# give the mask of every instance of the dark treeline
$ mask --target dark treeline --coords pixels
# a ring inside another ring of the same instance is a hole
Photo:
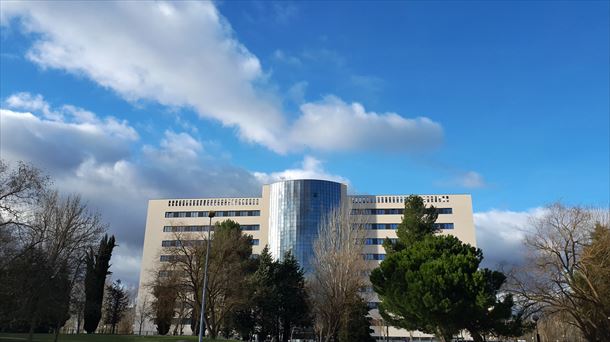
[[[94,313],[99,316],[101,295],[99,289],[103,291],[115,237],[104,236],[107,229],[99,214],[91,210],[78,195],[63,196],[51,188],[51,180],[35,167],[24,163],[12,167],[0,159],[0,332],[28,332],[31,339],[33,333],[55,333],[56,340],[60,329],[72,315],[83,317],[83,309],[88,310],[84,317],[87,330],[93,333],[99,321],[91,318]]]

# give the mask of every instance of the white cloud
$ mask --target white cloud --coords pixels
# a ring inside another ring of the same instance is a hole
[[[288,169],[283,171],[269,173],[257,172],[252,173],[262,184],[267,184],[282,180],[305,179],[318,179],[329,180],[349,184],[349,181],[345,178],[338,175],[334,175],[329,173],[324,169],[321,161],[311,156],[306,156],[301,163],[301,167],[299,168]]]
[[[3,5],[3,20],[6,24],[11,17],[20,17],[24,31],[41,34],[27,53],[28,58],[42,67],[61,69],[79,75],[83,75],[131,100],[153,100],[165,105],[195,108],[201,116],[218,120],[227,126],[237,126],[240,138],[259,143],[278,151],[285,150],[275,135],[284,124],[278,105],[270,95],[257,89],[253,83],[265,81],[259,60],[237,41],[229,24],[219,13],[212,2],[185,2],[103,2],[95,3],[61,2],[45,3],[9,2]]]
[[[144,154],[151,160],[157,160],[164,164],[170,164],[187,163],[190,161],[196,160],[203,148],[202,143],[185,132],[177,133],[167,130],[164,134],[164,138],[161,140],[159,148],[148,145],[144,146],[143,149]]]
[[[486,186],[485,182],[482,175],[474,171],[470,171],[461,175],[456,181],[457,184],[463,187],[470,188],[481,188]]]
[[[273,57],[276,61],[288,64],[294,66],[301,66],[302,64],[301,60],[298,57],[290,55],[284,52],[283,50],[278,49],[273,52]]]
[[[47,119],[55,120],[59,120],[63,119],[63,115],[51,110],[49,105],[40,94],[35,95],[25,92],[19,92],[21,93],[16,93],[8,97],[5,101],[6,105],[10,108],[14,108],[19,109],[30,111],[38,111],[44,114]]]
[[[443,132],[441,126],[427,118],[423,117],[412,119],[407,119],[395,113],[383,113],[367,112],[361,104],[357,103],[348,104],[333,96],[329,96],[319,102],[302,104],[301,109],[303,114],[297,121],[292,129],[292,138],[295,145],[314,149],[331,151],[372,150],[382,152],[388,152],[410,150],[415,150],[421,147],[436,147],[442,139]]]
[[[153,198],[223,196],[254,196],[260,194],[260,182],[250,173],[204,153],[203,143],[187,133],[167,131],[157,146],[148,146],[139,153],[134,154],[133,143],[138,134],[126,121],[120,122],[109,117],[102,118],[87,110],[67,105],[54,109],[43,100],[42,96],[28,96],[45,105],[38,106],[33,113],[0,108],[0,143],[3,159],[12,162],[19,160],[30,162],[42,169],[52,177],[55,186],[64,194],[78,193],[88,202],[91,208],[100,211],[104,220],[109,223],[109,233],[116,235],[119,247],[112,261],[114,276],[137,286],[140,258],[145,226],[147,200]],[[44,109],[63,113],[63,120],[45,118]],[[13,100],[11,105],[18,106]]]
[[[478,212],[474,213],[474,219],[476,231],[477,243],[478,247],[482,249],[485,258],[483,262],[483,266],[493,268],[503,265],[507,266],[520,264],[524,260],[525,254],[525,250],[523,246],[523,240],[527,232],[531,230],[530,218],[537,218],[543,216],[546,212],[546,208],[538,207],[525,211],[520,211],[492,210],[484,212]]]
[[[2,7],[2,25],[9,25],[17,17],[23,31],[34,34],[34,42],[27,53],[27,58],[42,67],[58,69],[87,78],[114,91],[129,101],[153,101],[171,107],[192,108],[202,117],[216,120],[228,127],[234,127],[239,137],[245,141],[261,144],[279,153],[306,150],[343,151],[369,149],[388,151],[411,151],[439,145],[442,139],[441,125],[425,117],[409,119],[394,113],[379,114],[365,111],[361,104],[355,103],[348,105],[336,97],[328,97],[318,102],[303,104],[301,116],[294,122],[288,122],[272,86],[266,85],[268,74],[264,72],[259,59],[237,40],[231,27],[212,2],[101,2],[89,3],[57,2],[5,2]],[[345,62],[334,51],[321,49],[304,53],[303,60],[326,60],[339,65]],[[303,61],[277,50],[274,55],[275,59],[295,64]],[[296,88],[289,92],[298,96],[300,89]]]

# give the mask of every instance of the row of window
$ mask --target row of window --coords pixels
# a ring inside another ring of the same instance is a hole
[[[385,224],[387,223],[372,223],[368,224],[364,224],[364,229],[371,230],[395,230],[397,229],[399,224],[395,223]]]
[[[187,226],[163,226],[163,232],[207,232],[209,225],[191,225]],[[256,231],[260,230],[260,225],[256,224],[251,225],[240,225],[241,231]],[[212,226],[210,231],[214,231],[214,227]]]
[[[395,230],[398,228],[399,224],[395,223],[371,223],[367,224],[364,224],[364,229],[369,230]],[[454,229],[454,224],[452,223],[436,223],[434,224],[437,229]]]
[[[400,215],[404,214],[404,208],[397,208],[395,209],[352,209],[352,214],[355,215]],[[452,208],[436,208],[438,214],[452,214]]]
[[[384,260],[386,255],[387,254],[366,253],[368,254],[363,254],[362,256],[364,260]]]
[[[163,240],[162,243],[162,247],[176,247],[187,246],[185,247],[192,246],[198,246],[203,244],[204,240]],[[259,245],[260,242],[259,239],[252,239],[251,242],[252,245]]]
[[[384,238],[368,238],[364,239],[364,244],[367,245],[383,245],[383,244],[385,240]],[[390,238],[390,239],[394,244],[398,239],[396,238]]]
[[[163,262],[174,262],[185,259],[185,255],[161,255],[160,257],[160,261]],[[179,276],[187,276],[187,273],[185,271],[175,270],[163,270],[159,271],[159,276],[164,277],[168,277],[173,274],[177,274]],[[258,254],[254,254],[254,253],[250,255],[251,259],[257,259],[261,256]]]
[[[165,218],[180,218],[203,217],[208,217],[208,211],[174,211],[172,212],[165,212]],[[251,216],[260,216],[260,210],[236,210],[234,211],[215,211],[215,217],[228,217]]]

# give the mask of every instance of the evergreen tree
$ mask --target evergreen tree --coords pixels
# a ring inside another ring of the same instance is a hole
[[[277,310],[279,317],[280,326],[278,330],[281,330],[281,340],[285,342],[290,338],[292,328],[296,326],[308,325],[309,321],[308,299],[305,287],[304,270],[299,266],[298,262],[292,253],[289,250],[284,256],[283,260],[277,264],[275,277],[277,303],[279,303]]]
[[[111,273],[108,270],[110,266],[110,261],[113,249],[116,245],[114,235],[109,238],[106,234],[100,242],[97,252],[95,252],[91,248],[85,257],[86,268],[85,283],[85,298],[84,321],[84,328],[88,334],[94,333],[98,326],[101,317],[104,289],[106,276]]]
[[[411,330],[418,330],[436,335],[443,341],[450,341],[453,335],[463,329],[467,329],[475,341],[482,341],[482,334],[500,334],[507,336],[520,333],[520,321],[512,316],[513,301],[510,294],[498,300],[499,291],[506,278],[501,272],[478,268],[483,258],[481,250],[464,243],[455,237],[446,235],[434,235],[438,230],[435,225],[437,216],[435,207],[426,208],[422,198],[411,195],[406,201],[403,221],[398,228],[398,240],[394,245],[388,239],[384,245],[387,252],[386,259],[371,273],[371,281],[381,300],[380,313],[389,322],[395,326]]]
[[[151,304],[153,319],[154,322],[157,327],[158,334],[165,335],[170,331],[171,324],[176,312],[175,306],[178,295],[178,281],[175,275],[168,277],[162,277],[158,274],[152,287],[152,293],[154,298]],[[192,316],[192,319],[199,319],[195,316]]]
[[[367,304],[360,296],[356,296],[349,304],[341,322],[338,336],[339,342],[375,342],[375,338],[371,335],[374,331],[370,328],[371,324],[371,319],[368,315],[369,311]]]
[[[310,322],[309,309],[307,303],[307,293],[305,289],[304,272],[291,252],[287,252],[281,262],[273,260],[268,248],[266,246],[260,255],[258,267],[253,277],[255,286],[253,301],[255,318],[260,340],[265,340],[268,335],[274,336],[276,340],[287,341],[290,337],[293,328],[297,326],[307,326]]]
[[[124,315],[129,303],[129,295],[122,285],[120,279],[106,286],[106,296],[104,302],[105,324],[111,324],[111,333],[115,334],[116,325],[120,322]]]
[[[268,246],[265,246],[258,259],[258,267],[253,277],[254,288],[255,288],[252,301],[254,306],[254,314],[256,322],[259,340],[264,341],[269,335],[274,333],[278,314],[277,309],[278,305],[275,286],[275,278],[277,263],[270,254]]]

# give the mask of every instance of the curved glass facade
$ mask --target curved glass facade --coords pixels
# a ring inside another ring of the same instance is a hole
[[[318,233],[318,228],[323,219],[335,208],[339,208],[346,197],[346,185],[337,182],[318,180],[289,180],[274,183],[270,185],[269,222],[269,229],[268,234],[270,252],[276,258],[281,260],[285,252],[290,250],[307,273],[310,269],[309,265],[313,252],[313,245]]]

